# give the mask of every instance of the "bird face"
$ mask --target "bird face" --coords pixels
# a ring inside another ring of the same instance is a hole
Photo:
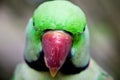
[[[70,52],[72,44],[72,38],[68,33],[61,31],[49,31],[45,33],[42,38],[42,46],[44,54],[44,59],[45,63],[48,68],[50,72],[52,77],[54,77],[57,73],[60,68],[61,68],[65,61],[67,56],[68,56],[69,51]]]
[[[85,69],[88,65],[89,61],[88,48],[89,43],[88,36],[88,32],[87,27],[85,30],[86,22],[86,18],[82,10],[77,6],[68,1],[60,1],[56,0],[58,1],[49,1],[42,4],[36,9],[34,13],[32,18],[28,24],[27,30],[26,45],[24,55],[25,53],[25,59],[28,65],[36,70],[41,71],[49,71],[52,77],[56,77],[55,76],[57,73],[59,71],[66,74],[73,74],[78,73]]]

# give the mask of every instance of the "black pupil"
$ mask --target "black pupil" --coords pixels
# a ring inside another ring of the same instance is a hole
[[[85,30],[85,26],[83,29],[83,33]]]

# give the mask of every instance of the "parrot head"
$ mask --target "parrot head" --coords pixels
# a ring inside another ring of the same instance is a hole
[[[46,71],[50,70],[49,71],[52,77],[55,77],[58,72],[60,71],[64,73],[77,73],[81,71],[81,69],[84,69],[87,65],[89,61],[87,52],[85,46],[86,48],[86,35],[84,34],[86,26],[86,20],[85,16],[83,12],[80,8],[68,1],[47,1],[49,2],[45,2],[38,7],[35,11],[32,18],[32,26],[28,26],[27,39],[26,47],[25,51],[25,55],[26,61],[31,67],[37,70]]]

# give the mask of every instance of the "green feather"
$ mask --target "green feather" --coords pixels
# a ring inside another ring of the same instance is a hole
[[[82,67],[86,66],[89,62],[90,58],[89,53],[89,35],[88,28],[86,25],[86,28],[84,32],[83,33],[79,33],[73,36],[73,42],[72,53],[71,51],[72,55],[72,60],[73,64],[77,67]]]
[[[47,2],[46,2],[40,5],[35,11],[33,16],[33,20],[35,24],[36,29],[40,32],[42,32],[47,29],[62,30],[68,31],[72,33],[73,34],[82,33],[84,28],[86,25],[86,19],[84,14],[82,10],[77,6],[68,1],[49,1]]]
[[[30,19],[27,26],[26,31],[26,43],[24,53],[24,55],[28,62],[29,61],[30,62],[38,59],[39,55],[39,51],[42,50],[41,41],[40,40],[40,36],[41,34],[36,31],[33,25],[33,21],[34,20]]]
[[[76,48],[76,46],[80,44],[81,37],[78,35],[83,33],[83,29],[85,28],[86,24],[86,19],[84,14],[82,10],[77,6],[68,1],[49,1],[45,2],[38,7],[35,11],[32,18],[29,22],[26,30],[27,33],[26,38],[27,36],[26,42],[25,53],[24,51],[26,59],[30,62],[31,61],[37,60],[39,56],[39,51],[42,49],[41,44],[40,38],[41,39],[43,34],[45,30],[49,29],[56,30],[62,30],[70,32],[73,36],[75,41],[74,42],[74,48]],[[74,52],[77,52],[75,51],[77,50],[73,49]]]

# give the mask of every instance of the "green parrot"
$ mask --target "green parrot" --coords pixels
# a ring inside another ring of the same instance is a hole
[[[15,71],[14,75],[13,80],[113,80],[113,78],[101,68],[100,68],[92,58],[90,58],[89,51],[89,33],[87,25],[86,18],[83,12],[80,8],[69,1],[63,0],[56,0],[54,1],[47,1],[43,3],[37,8],[33,14],[33,16],[29,21],[26,30],[26,43],[24,53],[24,58],[26,63],[22,63],[18,65]]]

